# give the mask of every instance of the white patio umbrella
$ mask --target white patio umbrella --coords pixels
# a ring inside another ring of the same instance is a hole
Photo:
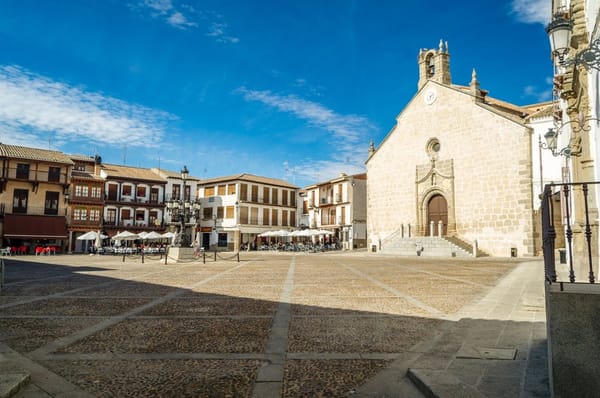
[[[149,240],[156,240],[163,239],[164,237],[163,235],[156,232],[156,231],[152,231],[148,233],[147,233],[144,239]]]
[[[77,240],[97,240],[98,238],[99,235],[100,237],[100,239],[105,239],[109,236],[104,235],[95,231],[89,231],[78,237],[77,236]]]
[[[141,240],[147,239],[148,232],[143,231],[139,233],[138,234],[139,239],[143,239]]]
[[[112,240],[133,240],[140,239],[139,235],[128,231],[122,231],[112,237]]]
[[[176,236],[176,234],[172,232],[167,232],[162,234],[162,237],[166,239],[170,239],[172,241],[169,243],[173,244],[175,242],[173,242]]]

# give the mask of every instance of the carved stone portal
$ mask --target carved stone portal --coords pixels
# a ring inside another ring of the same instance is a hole
[[[448,160],[438,161],[436,156],[432,156],[429,164],[416,166],[416,190],[417,194],[416,201],[418,226],[417,224],[417,233],[421,236],[428,236],[430,232],[429,225],[430,218],[428,213],[430,201],[437,196],[442,196],[447,205],[447,217],[443,221],[445,224],[447,218],[447,224],[442,227],[446,235],[456,235],[456,229],[454,196],[454,178],[453,159]],[[437,232],[437,224],[435,227]]]

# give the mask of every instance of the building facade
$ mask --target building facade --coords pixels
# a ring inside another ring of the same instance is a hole
[[[0,234],[4,246],[18,247],[21,253],[34,253],[36,247],[51,246],[63,252],[67,247],[67,202],[64,195],[68,193],[69,178],[73,164],[72,160],[65,154],[55,151],[4,144],[0,144],[0,157],[2,161],[0,167]]]
[[[69,234],[68,243],[68,248],[69,252],[84,252],[89,242],[81,241],[76,238],[90,231],[101,231],[103,227],[104,201],[104,181],[100,176],[101,160],[99,156],[92,157],[86,156],[71,155],[70,157],[73,162],[73,166],[70,177],[69,193],[68,230]]]
[[[166,181],[165,190],[165,203],[171,201],[177,201],[182,199],[186,201],[195,201],[198,197],[198,184],[201,179],[191,176],[187,176],[185,182],[185,188],[181,172],[177,172],[156,168],[149,169]],[[192,241],[197,239],[199,242],[198,228],[200,221],[200,217],[196,218],[195,213],[192,209],[188,209],[189,218],[184,222],[185,228],[184,234],[192,237]],[[163,213],[164,217],[164,224],[166,231],[174,232],[178,232],[181,227],[181,220],[168,210]]]
[[[155,231],[160,233],[164,231],[165,194],[166,180],[149,169],[109,164],[103,164],[99,174],[104,180],[104,192],[105,202],[103,220],[104,230],[108,236],[113,236],[120,231],[127,230],[134,233]]]
[[[291,230],[296,228],[298,224],[297,217],[298,213],[297,204],[298,187],[282,180],[246,174],[240,174],[231,176],[202,180],[198,185],[199,198],[201,202],[202,219],[200,223],[200,242],[202,247],[212,249],[228,249],[237,250],[243,246],[249,248],[255,247],[259,240],[258,235],[264,232],[279,229]]]
[[[453,85],[451,79],[448,46],[440,41],[439,49],[421,50],[419,57],[419,76],[418,91],[397,118],[397,122],[377,148],[372,145],[367,163],[367,212],[369,245],[382,248],[387,240],[411,236],[450,236],[468,243],[476,242],[483,251],[496,256],[530,256],[536,253],[538,234],[535,229],[533,191],[532,130],[527,124],[528,109],[491,98],[481,88],[474,69],[469,86]]]
[[[304,187],[300,192],[301,202],[302,207],[300,221],[300,226],[310,228],[330,231],[329,239],[334,243],[339,243],[343,249],[365,248],[367,243],[366,228],[366,193],[367,177],[365,173],[350,176],[342,173],[339,177],[327,181]]]

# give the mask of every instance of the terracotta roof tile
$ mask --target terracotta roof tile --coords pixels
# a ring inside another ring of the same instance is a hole
[[[108,179],[113,178],[118,178],[135,179],[148,181],[152,181],[162,183],[166,183],[166,180],[158,175],[147,168],[142,168],[118,165],[110,164],[102,164],[102,171],[106,174]]]
[[[5,158],[22,159],[47,162],[52,163],[59,163],[72,165],[73,163],[69,156],[59,151],[50,150],[12,145],[4,144],[0,144],[0,156]]]
[[[223,182],[234,181],[238,180],[258,183],[277,186],[295,189],[300,188],[284,180],[259,176],[254,175],[245,173],[240,174],[232,175],[229,176],[219,177],[209,179],[201,180],[200,185],[208,185]]]

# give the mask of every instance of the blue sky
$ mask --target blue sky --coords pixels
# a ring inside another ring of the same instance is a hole
[[[104,162],[179,170],[185,163],[193,176],[208,178],[244,172],[284,179],[301,186],[333,178],[341,172],[362,173],[371,139],[377,145],[394,125],[395,118],[416,92],[418,77],[417,56],[420,48],[436,48],[441,38],[450,45],[452,83],[467,85],[474,67],[481,85],[491,96],[521,105],[550,99],[552,69],[545,26],[550,16],[550,0],[404,2],[396,0],[231,0],[227,1],[173,0],[1,0],[0,5],[0,142],[55,149],[69,153],[101,156]]]

